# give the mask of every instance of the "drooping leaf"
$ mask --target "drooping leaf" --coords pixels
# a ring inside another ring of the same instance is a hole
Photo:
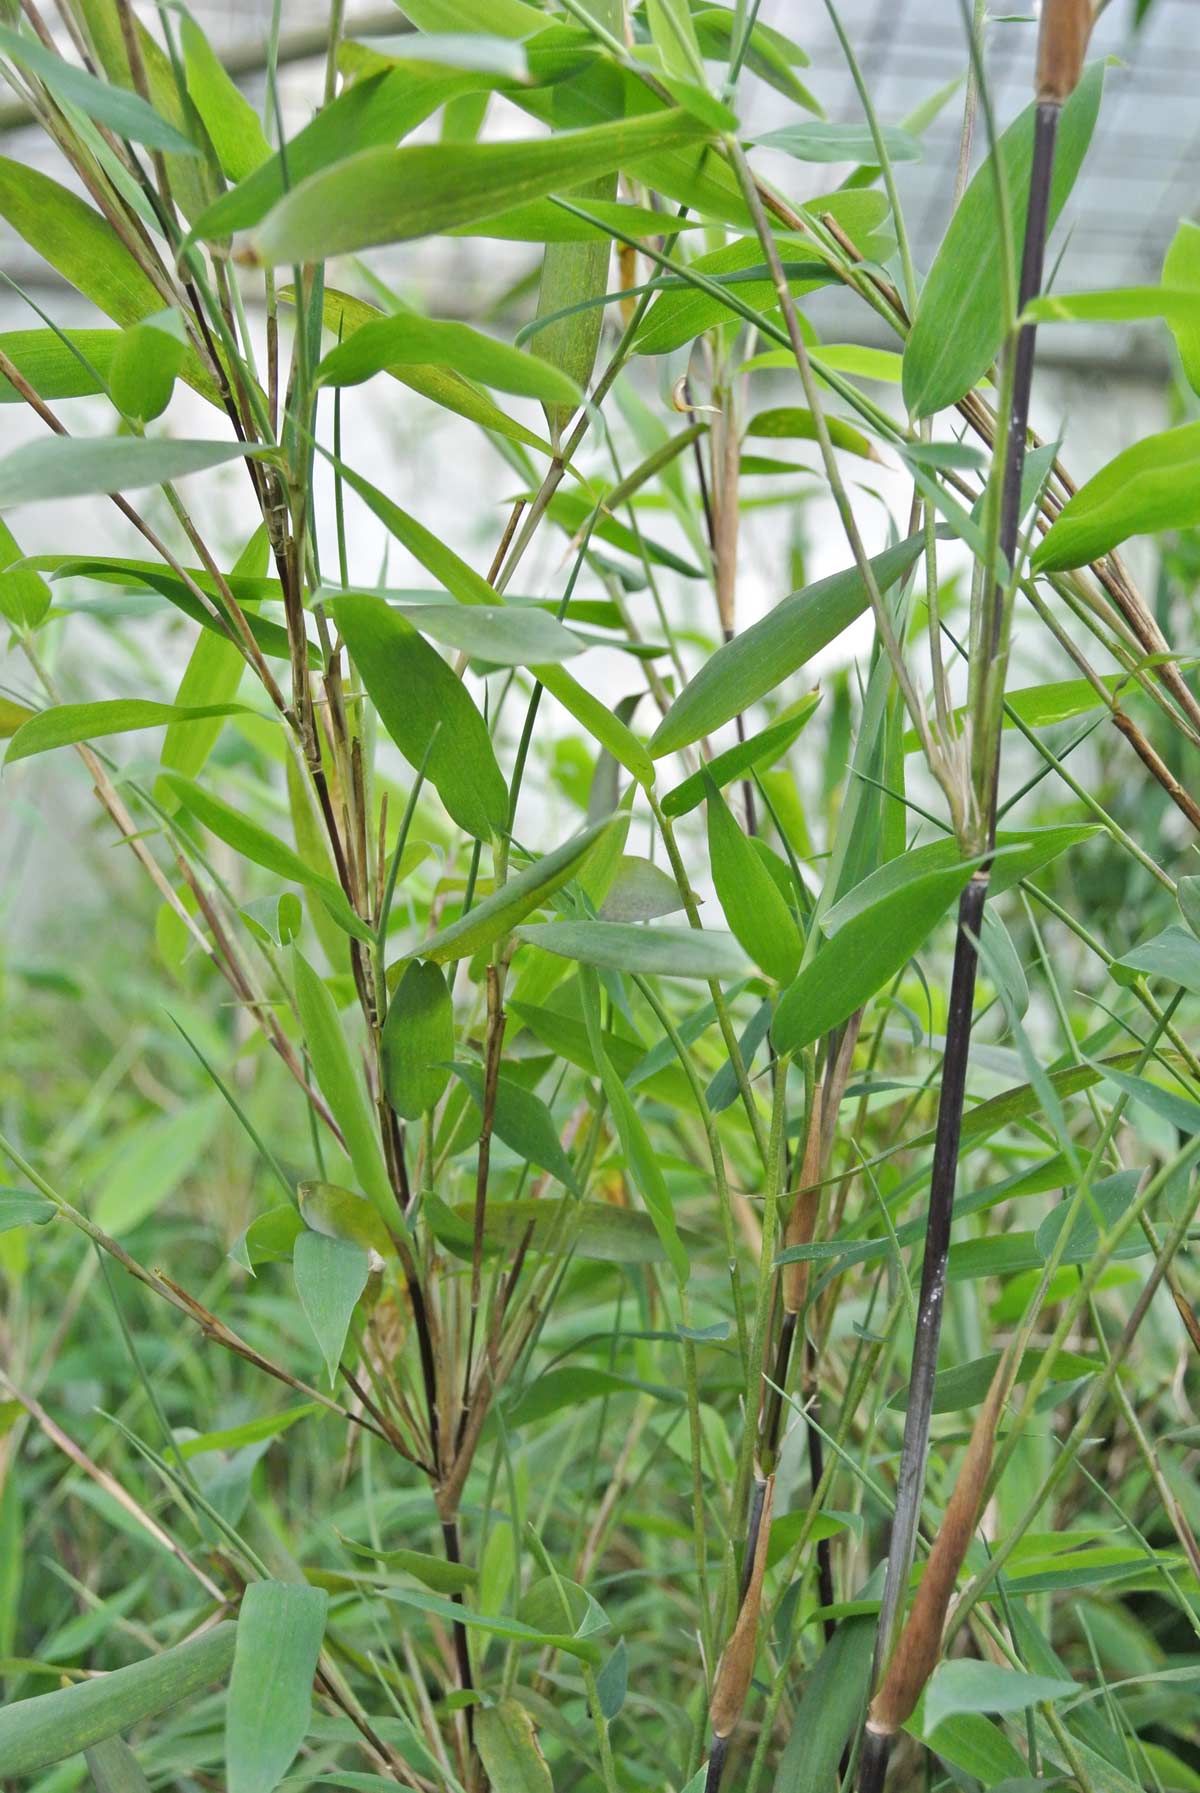
[[[180,26],[187,93],[203,122],[226,177],[236,183],[253,173],[272,153],[254,109],[233,80],[194,19],[185,13]]]
[[[1118,455],[1071,496],[1034,552],[1032,564],[1035,573],[1059,571],[1082,566],[1102,557],[1130,537],[1168,529],[1186,529],[1200,522],[1200,424],[1193,423],[1146,437]]]
[[[305,1230],[296,1237],[293,1252],[293,1265],[297,1294],[325,1364],[332,1387],[335,1383],[353,1311],[366,1285],[370,1267],[369,1250],[359,1243]]]
[[[186,156],[197,156],[197,147],[137,94],[95,76],[51,50],[38,39],[0,25],[0,52],[47,87],[50,93],[109,128],[114,134],[153,149],[167,150]]]
[[[448,1063],[454,1053],[454,1027],[452,999],[440,966],[414,958],[407,964],[389,1003],[381,1040],[385,1085],[388,1099],[396,1113],[409,1120],[417,1120],[438,1102],[449,1079]]]
[[[1167,315],[1167,321],[1174,337],[1185,375],[1194,391],[1200,392],[1200,225],[1184,218],[1179,224],[1165,255],[1162,272],[1162,288],[1186,294],[1192,302],[1189,308],[1172,309]]]
[[[796,921],[758,853],[742,831],[710,777],[707,794],[707,826],[710,866],[717,896],[731,930],[750,958],[779,983],[788,983],[800,967],[802,943]]]
[[[497,1077],[493,1121],[495,1135],[520,1158],[548,1172],[568,1189],[578,1188],[571,1162],[560,1143],[559,1132],[545,1103],[533,1092],[502,1073]],[[485,1101],[484,1075],[480,1066],[456,1061],[452,1070],[468,1091],[482,1115]]]
[[[365,923],[355,914],[341,887],[312,868],[272,833],[253,822],[202,786],[170,769],[162,774],[163,781],[186,811],[239,854],[279,876],[313,891],[340,926],[357,938],[369,940],[372,936]]]
[[[17,731],[5,755],[6,764],[36,755],[64,745],[166,725],[179,725],[198,720],[253,713],[246,706],[234,703],[194,706],[185,706],[134,699],[119,699],[82,704],[60,705],[41,711]]]
[[[373,1116],[346,1041],[336,1007],[326,985],[295,946],[292,955],[297,1007],[317,1081],[340,1127],[359,1182],[389,1228],[397,1224],[398,1212],[388,1176]]]
[[[969,880],[974,865],[970,862],[942,870],[922,873],[903,882],[851,918],[817,952],[781,997],[771,1035],[779,1052],[795,1052],[837,1026],[878,992],[913,956]]]
[[[0,158],[0,214],[19,237],[107,315],[123,326],[161,309],[163,300],[158,290],[139,267],[109,222],[77,195],[28,164]]]
[[[324,1635],[328,1598],[324,1590],[305,1585],[263,1580],[248,1585],[241,1606],[226,1715],[225,1760],[228,1793],[271,1793],[282,1779],[307,1734],[311,1715],[313,1678]]]
[[[228,1620],[180,1644],[118,1670],[37,1697],[11,1702],[0,1712],[0,1775],[15,1777],[29,1775],[129,1729],[221,1679],[233,1660],[237,1626]]]
[[[952,217],[923,288],[904,354],[903,395],[911,413],[922,418],[954,403],[983,378],[999,350],[1004,327],[1003,261],[998,248],[1001,223],[997,216],[995,175],[987,162],[974,175]],[[1088,148],[1099,108],[1103,81],[1103,63],[1091,65],[1062,109],[1057,138],[1048,219],[1052,228],[1068,198]],[[1022,243],[1028,206],[1036,108],[1031,104],[1003,134],[997,147],[1003,166],[1014,244]]]
[[[19,447],[0,460],[0,509],[29,503],[134,490],[171,481],[230,462],[256,452],[254,444],[202,440],[52,436]]]
[[[187,349],[187,341],[181,314],[169,308],[126,328],[113,352],[108,377],[110,394],[115,405],[123,414],[144,424],[160,416],[170,402],[176,378],[182,369]]]
[[[649,749],[655,759],[684,747],[727,722],[774,689],[857,619],[868,606],[868,595],[857,567],[851,567],[784,599],[775,609],[712,654],[675,700],[651,740]],[[913,564],[923,549],[923,537],[916,535],[871,559],[872,570],[881,592],[886,592]]]
[[[441,964],[473,955],[516,927],[523,917],[546,903],[553,894],[580,871],[586,858],[613,825],[612,818],[604,818],[528,865],[498,889],[417,949],[417,956]]]
[[[484,839],[505,829],[508,817],[508,790],[482,716],[452,669],[409,623],[380,600],[359,594],[348,594],[332,602],[331,609],[383,725],[411,765],[424,769],[452,817],[469,833]]]
[[[588,920],[529,924],[516,929],[518,938],[545,951],[605,970],[706,980],[745,977],[748,967],[744,951],[733,935],[712,929],[662,928]]]
[[[253,239],[258,256],[266,263],[315,261],[378,244],[411,240],[535,199],[553,190],[566,191],[614,169],[633,167],[652,152],[702,139],[706,127],[682,109],[671,109],[539,139],[368,149],[296,184],[264,220]]]

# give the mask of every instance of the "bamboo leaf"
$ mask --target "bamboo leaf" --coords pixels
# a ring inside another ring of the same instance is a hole
[[[1081,567],[1103,556],[1129,538],[1165,529],[1185,529],[1200,521],[1200,424],[1190,424],[1147,437],[1117,456],[1072,495],[1036,549],[1031,563],[1035,574]]]
[[[786,598],[770,613],[713,653],[676,698],[648,745],[655,760],[686,746],[730,720],[781,684],[867,610],[869,598],[857,567],[851,567]],[[870,564],[881,592],[886,592],[913,564],[923,548],[923,537],[916,535],[873,558]]]
[[[612,818],[604,818],[542,856],[417,949],[417,956],[440,964],[471,956],[514,929],[524,916],[546,903],[552,895],[580,871],[587,857],[613,825]]]
[[[97,1793],[150,1793],[150,1786],[135,1756],[123,1739],[118,1735],[101,1741],[85,1751],[87,1766]]]
[[[227,1621],[172,1648],[108,1674],[32,1698],[9,1703],[0,1713],[0,1774],[9,1777],[29,1775],[125,1731],[223,1678],[233,1659],[237,1625]]]
[[[48,401],[103,392],[115,351],[123,335],[119,330],[93,329],[59,331],[45,328],[0,333],[0,349],[41,398]],[[0,403],[25,403],[23,395],[8,380],[0,377]]]
[[[397,602],[382,591],[372,594],[413,625],[422,634],[491,666],[553,664],[578,656],[585,649],[585,642],[541,608],[530,604],[447,604],[437,601],[442,594],[429,594],[430,602]]]
[[[254,444],[178,439],[98,438],[53,436],[19,447],[0,460],[0,508],[98,494],[110,494],[162,484],[257,453]]]
[[[670,929],[588,920],[530,924],[516,929],[518,938],[543,950],[604,970],[695,979],[734,978],[745,977],[748,967],[744,951],[733,935],[714,930]]]
[[[308,1731],[311,1715],[313,1678],[324,1635],[328,1597],[323,1590],[305,1585],[263,1580],[248,1585],[241,1606],[226,1716],[225,1759],[228,1793],[270,1793],[285,1774]]]
[[[868,1695],[875,1626],[870,1619],[851,1617],[840,1622],[804,1686],[794,1723],[775,1778],[774,1793],[824,1793],[838,1785],[838,1765],[853,1730],[860,1719]]]
[[[345,931],[367,941],[372,937],[369,928],[355,913],[339,884],[311,868],[301,857],[272,834],[193,781],[170,769],[162,774],[163,781],[187,812],[241,855],[290,882],[297,883],[315,892],[331,916]]]
[[[768,767],[780,759],[810,720],[820,701],[820,692],[814,690],[785,709],[765,729],[717,755],[707,763],[707,774],[720,789],[753,770]],[[661,801],[664,813],[673,818],[689,813],[705,798],[704,770],[690,776],[664,795]]]
[[[985,376],[1000,348],[1005,316],[994,171],[986,162],[975,174],[954,213],[923,288],[904,355],[903,395],[911,414],[922,418],[956,402]],[[1099,109],[1103,80],[1103,63],[1092,64],[1061,111],[1049,207],[1049,225],[1052,229],[1068,198],[1088,148]],[[1020,245],[1025,228],[1033,153],[1035,106],[1031,104],[1001,137],[998,147],[1010,209],[1013,242]]]
[[[199,153],[196,145],[163,118],[141,97],[107,81],[101,80],[57,54],[39,40],[0,25],[0,52],[43,84],[53,94],[110,129],[118,136],[157,149],[194,157]]]
[[[180,26],[187,90],[212,143],[224,174],[234,183],[244,179],[272,156],[257,114],[223,66],[198,24],[190,15],[184,13]]]
[[[126,416],[144,424],[160,416],[169,403],[186,355],[187,343],[182,316],[169,308],[125,329],[114,351],[109,368],[109,389],[114,405]]]
[[[924,1729],[930,1734],[946,1719],[962,1713],[1010,1713],[1073,1695],[1079,1690],[1073,1680],[1029,1674],[983,1661],[951,1660],[940,1663],[931,1678],[924,1696]]]
[[[658,865],[641,856],[627,855],[622,857],[599,912],[600,920],[627,923],[646,922],[683,909],[683,899],[673,878]]]
[[[334,1002],[324,981],[315,972],[295,946],[292,951],[297,1008],[318,1084],[342,1131],[346,1147],[364,1194],[374,1203],[385,1225],[391,1228],[398,1221],[398,1211],[385,1166],[374,1121],[358,1073],[351,1058]]]
[[[507,1201],[488,1201],[484,1224],[484,1248],[488,1253],[509,1253],[528,1239],[530,1250],[550,1256],[566,1256],[612,1264],[646,1264],[667,1262],[667,1254],[650,1215],[633,1208],[615,1206],[602,1200],[580,1204],[573,1198],[540,1197]],[[469,1261],[473,1247],[474,1203],[461,1203],[450,1209],[430,1209],[431,1224],[440,1240],[451,1250],[460,1250]],[[701,1242],[695,1235],[681,1234],[686,1244],[698,1246]]]
[[[476,1745],[485,1769],[494,1787],[503,1787],[506,1793],[554,1793],[550,1771],[540,1748],[532,1718],[517,1700],[509,1698],[477,1713],[475,1728]]]
[[[571,1162],[560,1142],[558,1130],[547,1106],[540,1098],[517,1082],[501,1073],[497,1079],[494,1112],[494,1134],[521,1159],[546,1171],[571,1191],[579,1192]],[[482,1114],[485,1102],[484,1076],[480,1066],[457,1061],[451,1067]]]
[[[812,412],[801,407],[778,407],[756,414],[745,427],[747,438],[817,440],[816,422]],[[825,419],[831,442],[835,447],[870,460],[879,461],[881,457],[868,438],[836,415]]]
[[[1112,974],[1121,982],[1132,982],[1136,974],[1162,978],[1178,985],[1195,995],[1200,995],[1200,942],[1189,928],[1173,925],[1123,955],[1111,967]]]
[[[973,861],[942,870],[922,873],[902,882],[848,920],[819,950],[781,997],[771,1032],[778,1051],[791,1053],[816,1040],[843,1021],[881,989],[919,949],[948,907],[965,887],[975,866]]]
[[[799,969],[803,945],[795,919],[761,858],[730,812],[711,778],[707,779],[707,825],[710,865],[717,896],[734,936],[752,960],[778,982],[787,984]]]
[[[539,139],[489,143],[458,143],[368,149],[296,184],[264,220],[254,238],[254,250],[264,263],[317,261],[377,244],[405,241],[442,231],[558,190],[567,191],[617,168],[630,168],[652,152],[702,139],[706,128],[686,112],[674,109]]]
[[[33,1192],[20,1189],[0,1188],[0,1233],[28,1225],[44,1225],[58,1213],[55,1205],[44,1197]]]
[[[878,161],[877,147],[871,131],[867,125],[829,123],[820,121],[803,121],[770,131],[756,137],[754,141],[759,147],[779,150],[799,161],[815,163],[853,163],[875,165]],[[881,133],[888,156],[892,162],[921,160],[923,151],[919,139],[900,127],[883,126]]]
[[[61,705],[39,712],[17,731],[5,755],[6,764],[77,742],[167,725],[177,725],[235,714],[252,714],[247,706],[234,703],[195,706],[161,703],[135,699],[121,699],[82,704]]]
[[[1162,288],[1182,293],[1191,303],[1185,308],[1173,309],[1167,315],[1167,322],[1173,334],[1185,375],[1194,391],[1200,391],[1200,226],[1185,218],[1179,224],[1165,255],[1162,272]]]
[[[176,691],[175,704],[192,706],[233,702],[246,665],[243,656],[234,643],[212,630],[200,631]],[[203,768],[220,732],[220,719],[201,727],[191,723],[180,726],[168,725],[161,756],[161,765],[194,779]],[[265,525],[258,525],[232,567],[231,578],[265,574],[269,549]]]
[[[413,626],[381,600],[361,594],[347,594],[331,602],[331,610],[382,724],[414,770],[422,766],[452,817],[465,831],[483,840],[506,829],[508,817],[508,788],[498,765],[487,726],[465,688],[436,650],[429,646]]]
[[[542,357],[520,350],[460,323],[437,321],[412,312],[401,312],[363,325],[323,358],[317,373],[320,383],[335,387],[356,385],[379,372],[410,364],[448,366],[463,376],[499,390],[573,408],[582,400],[578,383]]]
[[[370,1267],[369,1251],[361,1244],[312,1231],[302,1231],[296,1238],[293,1250],[293,1268],[298,1297],[325,1364],[331,1388],[335,1383],[353,1313],[367,1283]]]
[[[389,1102],[396,1113],[408,1120],[417,1120],[437,1104],[449,1079],[448,1063],[454,1053],[454,1023],[452,999],[440,966],[414,959],[407,964],[389,1003],[381,1040],[385,1086]]]

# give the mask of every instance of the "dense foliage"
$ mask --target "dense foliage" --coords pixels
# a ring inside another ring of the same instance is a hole
[[[1200,228],[1181,221],[1156,286],[1064,293],[1051,260],[1106,101],[1089,0],[1044,0],[1041,29],[963,6],[961,76],[904,121],[882,121],[845,35],[861,118],[829,123],[786,14],[696,0],[401,0],[392,35],[357,40],[332,6],[321,104],[281,141],[279,4],[257,112],[184,7],[69,0],[53,23],[27,0],[0,27],[4,71],[60,164],[0,158],[0,220],[94,311],[25,293],[26,326],[0,335],[0,396],[18,442],[0,455],[0,710],[11,855],[0,1108],[0,1780],[8,1787],[361,1788],[797,1793],[956,1785],[1110,1793],[1200,1787],[1200,1503],[1194,1478],[1200,1117],[1196,606],[1200,504]],[[1028,428],[1035,332],[1138,320],[1162,335],[1177,418],[1077,485],[1071,449]],[[915,267],[904,220],[905,173],[935,118],[961,118],[963,175],[931,267]],[[1030,68],[1030,107],[995,117],[987,62],[998,31]],[[404,442],[385,459],[362,446],[403,388]],[[503,469],[509,505],[473,507],[473,468]],[[1139,592],[1121,551],[1150,536],[1155,587]],[[455,488],[423,507],[431,465]],[[765,91],[788,122],[756,129]]]

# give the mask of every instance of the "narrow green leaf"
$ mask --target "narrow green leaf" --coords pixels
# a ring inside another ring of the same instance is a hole
[[[505,1253],[513,1250],[529,1237],[529,1249],[552,1257],[569,1253],[580,1259],[616,1264],[645,1264],[665,1262],[667,1255],[650,1215],[633,1208],[617,1207],[606,1201],[594,1201],[581,1205],[573,1198],[544,1197],[511,1201],[489,1201],[484,1224],[484,1251]],[[451,1250],[461,1244],[468,1259],[473,1249],[473,1203],[462,1203],[430,1218],[435,1233]],[[701,1243],[685,1233],[685,1243]],[[599,1074],[589,1063],[593,1075]]]
[[[800,407],[778,407],[756,414],[745,427],[747,438],[817,440],[817,427],[813,412]],[[835,447],[873,461],[878,461],[880,456],[868,438],[837,416],[828,416],[825,421],[831,442]]]
[[[203,122],[226,177],[235,183],[243,179],[271,157],[271,148],[264,135],[257,113],[232,79],[195,20],[185,13],[180,25],[187,93]]]
[[[1131,982],[1136,974],[1161,978],[1180,986],[1195,995],[1200,995],[1200,942],[1189,928],[1173,925],[1123,955],[1111,967],[1112,974],[1121,982]]]
[[[604,1046],[600,1021],[600,982],[595,970],[589,963],[582,974],[585,1019],[591,1051],[620,1142],[625,1163],[645,1203],[665,1253],[682,1290],[690,1278],[690,1258],[679,1233],[663,1172],[637,1109],[609,1059]]]
[[[406,1589],[390,1587],[382,1591],[384,1598],[401,1606],[438,1618],[445,1624],[460,1624],[487,1634],[538,1646],[552,1646],[589,1663],[598,1663],[601,1658],[600,1645],[590,1638],[578,1638],[565,1634],[543,1633],[508,1616],[480,1612],[423,1589]]]
[[[237,1625],[225,1622],[174,1647],[113,1672],[29,1699],[9,1703],[0,1713],[0,1776],[13,1777],[29,1775],[123,1732],[165,1710],[223,1677],[233,1659]]]
[[[454,1053],[454,1024],[452,998],[440,966],[414,958],[407,964],[389,1003],[382,1035],[383,1072],[388,1099],[395,1112],[407,1120],[418,1120],[438,1102],[449,1079],[448,1063]]]
[[[121,331],[106,329],[66,330],[61,333],[49,328],[5,332],[0,335],[0,349],[43,400],[51,401],[63,398],[96,394],[104,391],[113,356],[122,337]],[[23,394],[7,380],[0,376],[0,403],[26,403]]]
[[[170,403],[176,378],[182,369],[187,349],[187,341],[181,314],[167,309],[126,328],[114,350],[109,369],[109,389],[114,405],[126,416],[144,424],[160,416]]]
[[[684,747],[727,722],[781,684],[858,618],[868,607],[869,599],[857,567],[851,567],[784,599],[775,609],[712,654],[675,700],[648,745],[655,760]],[[915,535],[870,561],[879,589],[885,593],[911,567],[923,549],[923,536]]]
[[[340,927],[362,940],[373,938],[365,923],[356,915],[340,886],[314,870],[297,854],[275,836],[190,779],[168,769],[162,775],[163,781],[192,816],[242,856],[283,878],[313,891]]]
[[[838,1765],[852,1732],[859,1721],[868,1693],[875,1626],[871,1618],[852,1617],[841,1620],[805,1683],[790,1734],[775,1777],[773,1793],[824,1793],[838,1785]]]
[[[255,234],[254,248],[264,263],[317,261],[377,244],[405,241],[445,230],[557,190],[567,191],[614,169],[630,167],[652,152],[703,139],[706,127],[684,111],[675,109],[599,125],[547,138],[484,143],[448,143],[365,150],[297,184],[273,209]]]
[[[156,1120],[140,1120],[118,1135],[108,1153],[111,1167],[100,1177],[91,1212],[96,1224],[119,1238],[131,1231],[168,1199],[182,1180],[203,1163],[206,1150],[222,1111],[219,1097],[204,1098]]]
[[[437,601],[442,594],[430,594],[430,602],[397,602],[382,591],[375,595],[429,638],[490,665],[534,665],[542,662],[555,663],[576,657],[585,650],[585,642],[541,608],[532,604],[447,604]]]
[[[252,714],[247,706],[234,703],[194,706],[171,704],[134,699],[118,699],[84,704],[60,705],[40,712],[16,732],[5,756],[6,765],[65,745],[170,724],[174,725],[235,714]]]
[[[518,1700],[507,1698],[476,1713],[475,1738],[480,1757],[493,1787],[505,1789],[505,1793],[553,1793],[553,1784],[549,1768],[540,1748],[532,1718]]]
[[[231,703],[236,696],[246,664],[242,654],[233,642],[212,630],[201,630],[180,680],[174,703],[190,707]],[[180,726],[168,725],[161,756],[161,765],[193,779],[201,772],[217,740],[221,725],[219,718],[199,727],[193,722]],[[231,578],[262,576],[266,572],[269,550],[266,527],[261,523],[247,542],[231,569]]]
[[[505,829],[508,817],[508,792],[485,722],[464,687],[448,665],[408,621],[379,599],[352,593],[332,601],[330,608],[382,723],[414,769],[422,766],[453,819],[474,837],[484,839]]]
[[[72,285],[122,326],[162,309],[162,296],[142,271],[107,220],[75,194],[28,164],[0,158],[0,214],[15,233]]]
[[[997,1351],[978,1359],[939,1371],[934,1379],[933,1413],[954,1412],[979,1406],[985,1398],[1002,1354]],[[1061,1350],[1052,1356],[1049,1371],[1051,1382],[1067,1382],[1095,1374],[1103,1365],[1103,1359]],[[1027,1381],[1044,1362],[1048,1354],[1039,1348],[1025,1351],[1016,1375],[1017,1382]],[[894,1395],[888,1405],[901,1412],[907,1412],[910,1392],[907,1388]]]
[[[1185,375],[1194,391],[1200,392],[1200,226],[1185,218],[1179,224],[1165,255],[1162,272],[1163,288],[1183,292],[1192,302],[1186,310],[1172,311],[1167,320],[1175,340]]]
[[[954,403],[984,377],[1000,349],[1004,326],[1003,262],[997,247],[1001,224],[997,216],[995,176],[987,162],[975,174],[952,217],[923,288],[904,355],[903,395],[911,414],[922,418]],[[1099,109],[1104,70],[1101,62],[1092,64],[1061,111],[1049,207],[1049,224],[1052,229],[1068,198],[1088,148]],[[1013,241],[1018,246],[1023,239],[1028,202],[1036,106],[1030,105],[1004,133],[998,145],[1010,209]]]
[[[166,483],[256,453],[254,444],[179,439],[103,438],[52,436],[15,449],[0,461],[0,509],[27,503],[120,492]]]
[[[707,829],[710,865],[717,896],[733,934],[751,959],[779,983],[788,983],[799,969],[803,945],[795,919],[764,863],[735,820],[712,779],[707,780]]]
[[[96,77],[54,52],[39,40],[0,25],[0,52],[43,84],[53,94],[129,141],[187,156],[197,156],[197,146],[164,119],[140,96]]]
[[[943,870],[923,873],[902,882],[848,920],[819,950],[781,997],[771,1032],[778,1051],[792,1053],[823,1036],[876,994],[917,952],[948,907],[963,890],[974,869],[970,862]]]
[[[599,744],[646,789],[655,782],[654,766],[646,747],[610,706],[585,687],[561,666],[543,662],[530,668],[546,689],[587,731]]]
[[[552,895],[580,871],[587,856],[612,826],[612,818],[604,818],[536,860],[494,892],[418,948],[415,956],[441,964],[473,955],[513,929],[522,918],[547,902]]]
[[[301,1182],[296,1189],[303,1219],[308,1228],[327,1237],[370,1247],[385,1256],[391,1249],[389,1232],[372,1203],[353,1191],[336,1184],[316,1180]]]
[[[544,950],[604,970],[705,980],[745,977],[748,967],[744,951],[733,935],[715,930],[671,929],[588,920],[529,924],[516,930],[519,939]]]
[[[1074,1681],[1029,1674],[988,1662],[964,1659],[943,1661],[936,1668],[924,1695],[924,1724],[927,1732],[932,1732],[946,1719],[962,1713],[1009,1713],[1076,1694],[1079,1689]]]
[[[293,1270],[300,1303],[322,1356],[332,1387],[335,1383],[354,1309],[366,1286],[370,1268],[369,1252],[363,1245],[305,1230],[296,1237],[293,1253]]]
[[[642,856],[628,855],[622,857],[599,912],[600,920],[627,923],[646,922],[681,910],[684,905],[677,883],[662,867]]]
[[[707,774],[720,789],[753,770],[770,766],[780,759],[810,720],[820,701],[820,692],[815,690],[782,711],[778,717],[763,730],[717,755],[707,765]],[[703,770],[688,777],[666,794],[661,800],[664,813],[673,818],[690,812],[703,801],[705,780]]]
[[[316,1402],[309,1402],[235,1426],[181,1440],[177,1447],[180,1456],[185,1460],[211,1452],[221,1452],[239,1449],[246,1445],[277,1437],[299,1421],[322,1411]]]
[[[45,1225],[57,1212],[55,1205],[44,1197],[33,1192],[20,1189],[0,1188],[0,1233],[28,1225]]]
[[[1033,554],[1032,566],[1035,573],[1060,571],[1086,565],[1111,551],[1130,537],[1170,529],[1190,528],[1200,521],[1200,423],[1193,423],[1147,437],[1119,454],[1070,497]]]
[[[756,137],[754,141],[759,147],[779,150],[800,161],[818,163],[854,163],[875,165],[878,161],[877,148],[870,128],[866,125],[804,121],[776,129]],[[881,132],[888,155],[893,162],[920,160],[923,152],[919,139],[899,127],[883,126]]]
[[[95,1793],[150,1793],[150,1786],[135,1755],[119,1735],[103,1740],[85,1751],[86,1762],[95,1788]]]
[[[248,1585],[241,1606],[226,1715],[225,1760],[228,1793],[271,1793],[288,1769],[308,1731],[311,1715],[313,1678],[324,1635],[328,1597],[323,1590],[305,1585],[263,1580]]]
[[[521,1159],[548,1172],[567,1188],[576,1191],[578,1187],[571,1162],[560,1142],[558,1129],[546,1104],[535,1094],[502,1073],[497,1078],[494,1112],[494,1134]],[[477,1108],[483,1113],[485,1092],[483,1071],[478,1065],[457,1061],[451,1069],[469,1092]]]
[[[389,1229],[398,1221],[398,1211],[385,1166],[374,1119],[344,1035],[335,1005],[326,985],[295,946],[292,951],[297,1007],[318,1084],[342,1131],[346,1147],[364,1194],[373,1202]]]
[[[334,387],[355,385],[371,378],[375,373],[410,364],[447,365],[465,377],[509,393],[573,407],[582,399],[578,383],[541,357],[510,346],[461,323],[437,321],[407,310],[363,325],[326,356],[318,369],[319,382]]]

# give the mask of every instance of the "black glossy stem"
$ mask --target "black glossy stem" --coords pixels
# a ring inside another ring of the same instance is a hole
[[[923,1267],[891,1543],[877,1637],[874,1676],[876,1684],[886,1662],[912,1564],[924,1482],[960,1140],[977,966],[977,945],[988,887],[987,866],[974,874],[960,901],[930,1190]],[[1011,569],[1017,554],[1035,339],[1034,328],[1026,325],[1017,332],[1001,500],[1000,550]],[[1019,309],[1022,313],[1041,288],[1059,105],[1041,102],[1036,111],[1034,150],[1019,291]],[[859,1793],[880,1793],[891,1748],[890,1739],[865,1733],[858,1782]],[[993,657],[1004,649],[1005,593],[994,593],[989,638],[976,647]],[[994,843],[1001,737],[997,728],[985,825],[989,846]]]
[[[705,1793],[719,1793],[728,1749],[728,1738],[713,1736],[705,1783]]]

